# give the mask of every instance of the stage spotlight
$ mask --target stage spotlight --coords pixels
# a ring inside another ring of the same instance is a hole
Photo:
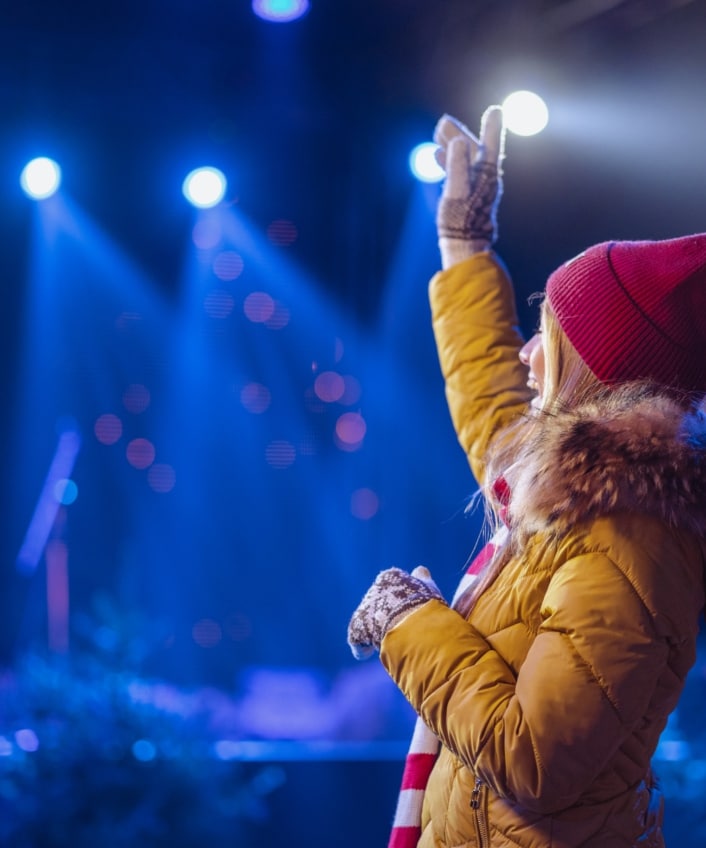
[[[182,188],[183,194],[190,203],[199,208],[209,208],[217,205],[224,197],[228,183],[223,173],[215,167],[203,167],[191,171],[184,180]]]
[[[40,157],[32,160],[26,165],[22,171],[20,178],[21,187],[29,197],[38,200],[48,198],[58,190],[61,180],[61,171],[57,163],[46,157]]]
[[[542,98],[533,92],[525,90],[521,90],[512,93],[502,102],[502,107],[506,126],[512,132],[518,135],[525,136],[535,135],[543,130],[548,122],[548,109]]]
[[[445,175],[444,171],[437,162],[434,155],[439,146],[431,142],[426,142],[418,145],[411,152],[409,158],[409,165],[413,174],[418,180],[429,183],[433,183],[441,181]]]
[[[303,16],[309,10],[309,0],[253,0],[252,5],[252,9],[256,15],[264,20],[283,23],[292,21]]]

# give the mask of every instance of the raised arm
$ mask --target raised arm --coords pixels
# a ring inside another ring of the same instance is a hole
[[[502,190],[502,162],[504,154],[504,136],[501,108],[493,105],[484,113],[478,138],[455,119],[444,115],[437,125],[434,136],[439,148],[437,156],[447,174],[437,212],[437,226],[443,270],[431,280],[430,291],[433,325],[449,407],[456,433],[479,483],[484,483],[484,458],[493,436],[526,411],[532,395],[526,384],[528,371],[519,361],[518,354],[523,342],[519,329],[514,293],[507,270],[490,250],[497,237],[497,212]]]

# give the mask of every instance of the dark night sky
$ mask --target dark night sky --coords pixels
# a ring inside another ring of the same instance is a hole
[[[518,87],[537,88],[549,102],[553,120],[541,139],[509,141],[501,250],[534,258],[540,275],[587,241],[615,235],[651,237],[704,227],[699,188],[706,171],[701,151],[706,123],[703,106],[705,11],[703,2],[549,2],[545,0],[429,3],[414,0],[314,3],[306,18],[288,25],[271,25],[254,18],[247,3],[184,3],[56,4],[31,0],[4,13],[0,37],[3,122],[0,175],[7,240],[3,250],[17,287],[29,206],[17,187],[16,174],[32,152],[51,149],[64,165],[66,186],[73,196],[142,261],[166,290],[175,285],[180,255],[174,246],[189,219],[178,189],[185,161],[211,156],[232,173],[232,191],[257,221],[280,215],[299,222],[301,260],[363,316],[374,311],[410,191],[405,151],[430,135],[436,118],[446,110],[474,126],[484,106]]]

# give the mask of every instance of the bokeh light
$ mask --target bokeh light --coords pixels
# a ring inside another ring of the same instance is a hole
[[[78,498],[78,486],[72,479],[59,479],[54,486],[54,496],[57,502],[65,506],[71,505]]]
[[[420,181],[428,183],[434,183],[439,182],[444,178],[445,173],[435,159],[435,152],[439,146],[431,142],[425,142],[416,146],[411,152],[409,156],[409,166],[413,175]]]
[[[512,93],[503,101],[502,105],[504,120],[507,129],[519,136],[532,136],[542,131],[548,123],[548,109],[543,99],[535,93],[527,90],[521,90]]]
[[[213,271],[215,276],[222,281],[231,281],[239,277],[243,270],[244,266],[243,259],[237,252],[230,250],[224,250],[215,257],[213,264]]]
[[[325,371],[317,376],[314,383],[314,390],[316,395],[324,402],[331,403],[339,400],[343,395],[345,391],[345,382],[342,376],[336,372],[330,371]]]
[[[18,747],[25,752],[34,752],[38,750],[39,746],[39,740],[36,733],[32,729],[24,728],[15,732],[15,740]]]
[[[219,221],[212,217],[199,221],[194,226],[192,232],[192,239],[195,246],[202,250],[210,250],[218,246],[222,238],[222,229]]]
[[[253,292],[245,298],[243,306],[244,312],[247,318],[254,323],[265,323],[272,317],[275,311],[275,304],[273,298],[265,292]]]
[[[163,494],[172,491],[176,482],[176,474],[174,469],[170,464],[164,463],[153,463],[149,469],[147,477],[150,488],[157,493]]]
[[[226,318],[232,313],[234,306],[234,298],[229,292],[222,290],[215,290],[208,293],[204,300],[204,310],[209,317],[216,319],[222,319]]]
[[[286,23],[297,19],[303,16],[309,10],[309,0],[253,0],[252,5],[252,9],[257,16],[264,20],[277,23]]]
[[[265,386],[256,382],[251,382],[244,386],[240,393],[240,401],[243,407],[249,412],[253,414],[261,414],[267,410],[271,403],[271,391]]]
[[[21,172],[20,181],[21,187],[29,197],[38,200],[48,198],[57,191],[61,183],[61,169],[55,161],[46,157],[39,157],[30,161]]]
[[[379,509],[379,499],[376,493],[372,490],[368,488],[361,488],[354,491],[351,496],[350,508],[353,516],[361,520],[368,520],[376,515]]]
[[[153,444],[148,440],[144,438],[136,438],[129,442],[126,449],[126,454],[129,464],[140,470],[148,468],[154,461],[156,453]]]
[[[227,182],[225,176],[219,169],[212,167],[201,167],[190,172],[183,182],[182,191],[187,200],[194,206],[198,208],[209,208],[217,205],[224,197],[227,187]]]
[[[294,223],[288,220],[279,219],[271,222],[267,229],[266,233],[268,238],[271,243],[277,246],[287,247],[294,243],[298,236],[298,232]]]
[[[115,415],[111,413],[107,413],[99,416],[94,425],[94,434],[99,442],[106,445],[111,445],[116,443],[121,438],[123,427],[121,420]]]
[[[213,619],[209,618],[203,618],[196,622],[192,629],[192,636],[196,644],[203,648],[213,648],[221,642],[222,638],[222,629],[219,623]]]
[[[150,740],[144,739],[139,739],[134,742],[131,749],[134,757],[140,762],[150,762],[155,759],[157,752],[156,746]]]
[[[126,410],[133,414],[140,414],[146,410],[149,406],[151,398],[149,390],[143,384],[132,384],[127,387],[123,394],[123,404]]]
[[[341,449],[351,451],[356,450],[361,446],[366,433],[367,427],[365,420],[360,413],[349,412],[341,415],[336,422],[335,429],[336,443]]]
[[[279,469],[285,469],[291,466],[294,462],[296,458],[296,450],[293,444],[286,440],[273,440],[267,446],[265,452],[266,461],[272,468]]]

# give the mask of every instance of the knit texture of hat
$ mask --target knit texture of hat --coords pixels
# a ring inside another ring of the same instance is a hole
[[[652,380],[662,385],[683,391],[706,392],[706,233],[662,241],[619,241],[602,243],[591,247],[553,272],[547,282],[546,297],[560,325],[584,362],[601,382],[611,384],[634,380]]]

